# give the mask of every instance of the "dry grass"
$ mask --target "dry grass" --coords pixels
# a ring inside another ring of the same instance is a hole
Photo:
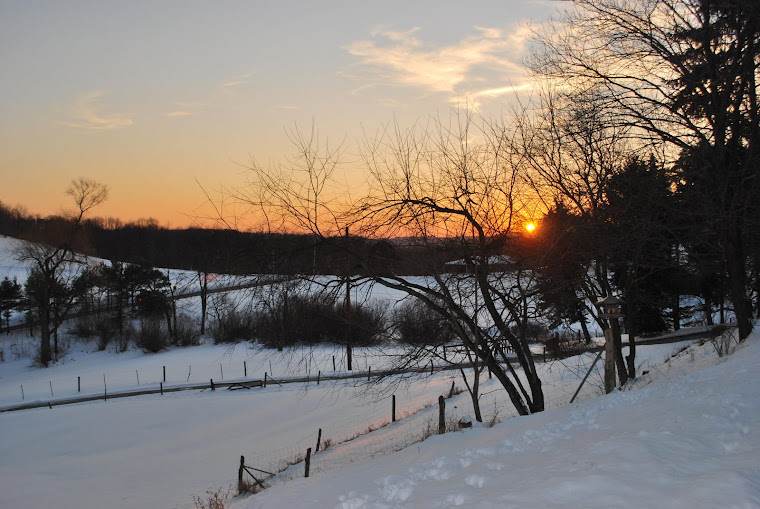
[[[205,499],[198,496],[193,496],[193,500],[197,509],[227,509],[227,503],[231,497],[232,488],[228,487],[226,490],[223,488],[219,488],[216,490],[207,490]]]

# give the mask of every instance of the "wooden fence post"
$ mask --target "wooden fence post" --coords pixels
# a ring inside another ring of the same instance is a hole
[[[318,437],[315,452],[318,452],[320,449],[321,440],[322,432],[322,428],[319,428],[318,435]]]
[[[438,434],[445,434],[445,399],[442,394],[439,398],[439,417]]]
[[[320,383],[321,375],[321,371],[318,371],[317,384],[318,386]]]
[[[139,380],[139,373],[137,369],[135,371],[136,373],[137,385],[140,385]]]
[[[76,377],[78,378],[78,392],[81,392],[81,376]]]
[[[396,397],[395,395],[396,394],[392,395],[392,422],[396,422]]]
[[[167,367],[163,366],[163,382],[166,382],[166,368]]]
[[[24,394],[23,385],[19,386],[21,387],[22,401],[25,399]]]
[[[244,363],[244,377],[247,377],[247,364],[245,360]]]
[[[369,366],[368,369],[368,379],[367,377],[368,382],[370,381],[371,373],[371,366]]]
[[[430,362],[431,366],[431,375],[433,375],[434,369],[433,359],[432,358]]]
[[[213,379],[210,379],[210,386],[212,391],[215,391],[215,387],[214,384]]]
[[[332,358],[333,366],[333,371],[336,371],[336,364],[335,357],[333,354]]]
[[[305,477],[308,478],[309,476],[310,466],[311,454],[312,450],[313,449],[309,448],[307,450],[305,462]]]
[[[238,474],[238,494],[240,494],[244,493],[245,489],[243,482],[244,463],[245,461],[244,456],[241,455],[240,460],[240,464]]]
[[[104,400],[107,401],[107,392],[106,377],[104,373],[103,377],[104,383]]]
[[[265,372],[264,380],[263,383],[263,387],[266,388],[267,384],[267,374],[269,373]]]
[[[163,382],[160,382],[160,395],[163,395]]]
[[[223,366],[220,362],[220,369],[221,379],[224,380],[223,373]]]

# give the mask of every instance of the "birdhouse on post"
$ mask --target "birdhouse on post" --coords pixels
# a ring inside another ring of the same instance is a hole
[[[602,318],[616,319],[622,316],[621,308],[623,303],[623,301],[613,296],[608,296],[595,303],[595,304],[599,310],[599,317]]]
[[[614,391],[616,374],[615,360],[617,353],[616,343],[620,344],[620,338],[615,337],[619,332],[619,327],[613,327],[613,322],[616,322],[618,318],[622,316],[621,309],[622,301],[614,296],[608,296],[595,303],[599,310],[599,318],[610,319],[610,327],[606,328],[604,332],[605,338],[605,357],[604,372],[605,392],[608,393]]]

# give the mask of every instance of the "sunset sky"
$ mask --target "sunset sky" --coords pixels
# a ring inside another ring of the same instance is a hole
[[[285,129],[318,127],[321,138],[345,142],[348,152],[364,130],[374,130],[395,119],[403,125],[431,115],[446,114],[457,102],[474,104],[484,112],[499,113],[516,89],[526,91],[527,79],[521,65],[529,23],[541,23],[554,13],[557,3],[543,0],[459,1],[217,1],[0,1],[0,172],[0,201],[11,206],[21,203],[31,213],[52,214],[66,204],[65,189],[72,179],[83,175],[109,185],[111,198],[94,213],[129,220],[152,217],[165,226],[179,227],[191,224],[206,199],[199,186],[236,185],[244,180],[243,167],[253,157],[262,162],[279,160],[290,151]]]

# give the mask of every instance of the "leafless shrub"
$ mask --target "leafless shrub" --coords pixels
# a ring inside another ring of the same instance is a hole
[[[139,332],[137,332],[135,342],[137,346],[147,352],[156,353],[166,348],[169,344],[169,340],[168,336],[161,328],[161,323],[159,319],[155,318],[146,318],[141,321]]]
[[[247,340],[253,338],[255,331],[255,325],[253,313],[249,310],[239,310],[235,304],[222,297],[213,301],[213,308],[208,332],[213,339],[215,344],[226,343],[233,343],[242,340]]]
[[[487,423],[487,427],[491,428],[501,421],[499,417],[499,410],[497,405],[494,401],[494,409],[493,413]]]
[[[201,340],[200,332],[196,329],[194,321],[187,314],[180,314],[174,325],[174,336],[172,339],[172,344],[183,347],[190,346],[196,346],[200,344]]]
[[[722,357],[731,353],[735,345],[739,343],[738,331],[734,328],[725,328],[721,333],[709,339],[710,342],[718,356]]]
[[[219,488],[215,490],[206,490],[206,499],[194,495],[193,499],[196,509],[227,509],[227,503],[231,496],[231,487],[225,488]]]

